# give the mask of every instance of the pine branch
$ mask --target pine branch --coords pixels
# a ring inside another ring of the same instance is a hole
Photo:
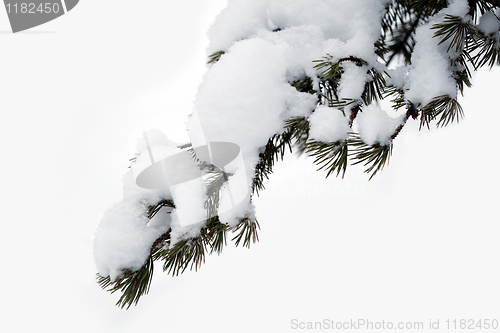
[[[414,37],[416,28],[418,27],[421,22],[425,20],[425,16],[421,13],[416,12],[411,5],[409,0],[393,0],[392,2],[386,5],[386,11],[381,23],[382,31],[382,35],[381,36],[385,44],[386,52],[390,55],[386,61],[384,57],[383,58],[388,66],[395,58],[402,56],[406,64],[411,63],[411,56],[415,43]]]
[[[383,33],[382,38],[383,36],[384,40],[388,32],[393,34],[395,28],[399,28],[401,24],[409,19],[413,12],[408,0],[394,0],[391,2],[386,4],[385,11],[384,15],[381,22],[381,26]]]
[[[167,246],[170,239],[171,229],[167,229],[169,230],[163,234],[154,241],[151,247],[150,251],[150,255],[154,257],[155,257],[156,253],[157,250],[163,248]]]
[[[343,62],[349,61],[354,63],[356,66],[360,67],[368,65],[368,63],[364,60],[363,59],[352,56],[348,56],[350,57],[345,57],[338,60],[339,65],[340,64]]]
[[[337,177],[342,171],[342,178],[343,178],[347,167],[348,147],[346,141],[329,142],[313,141],[309,141],[307,144],[307,151],[308,155],[315,158],[314,163],[321,166],[316,170],[320,170],[324,169],[328,171],[326,177],[335,172]]]
[[[134,157],[130,159],[129,158],[130,166],[129,164],[128,168],[131,168],[133,163],[135,163],[136,162],[138,157],[141,154],[135,153]]]
[[[464,85],[472,87],[471,79],[472,75],[468,65],[470,63],[476,69],[493,57],[498,56],[498,50],[495,54],[495,46],[488,45],[482,50],[478,51],[480,47],[484,46],[474,40],[486,41],[487,37],[482,34],[479,29],[468,21],[466,22],[462,17],[446,15],[442,23],[433,25],[431,29],[438,30],[434,33],[434,37],[441,39],[439,44],[448,43],[447,52],[452,49],[460,55],[455,58],[450,58],[450,64],[454,74],[454,78],[461,94],[463,95]],[[482,56],[484,54],[485,58],[476,64],[477,60]],[[476,58],[472,57],[471,53],[477,51]]]
[[[327,177],[332,173],[336,171],[338,176],[342,171],[342,178],[345,174],[347,163],[347,146],[345,141],[340,142],[323,142],[309,139],[309,133],[310,125],[306,118],[302,117],[293,117],[285,122],[285,128],[293,134],[292,138],[295,142],[294,143],[298,148],[301,153],[307,152],[308,156],[315,157],[314,163],[320,165],[319,170],[327,170]]]
[[[383,99],[383,94],[387,86],[387,83],[382,73],[371,67],[367,72],[371,78],[365,85],[364,90],[361,97],[365,105],[368,105],[375,101]]]
[[[396,129],[390,138],[391,142],[396,138],[404,127],[410,117],[414,119],[414,120],[418,118],[419,112],[415,108],[413,104],[409,103],[408,105],[407,103],[407,111],[404,118],[402,122]]]
[[[340,81],[344,72],[342,65],[342,63],[348,61],[354,63],[357,67],[367,66],[368,64],[365,60],[352,56],[342,58],[335,62],[332,61],[333,57],[329,55],[313,62],[318,63],[313,67],[319,71],[321,94],[327,101],[329,106],[338,108],[343,111],[344,107],[357,101],[350,99],[339,99],[338,92]],[[383,99],[383,93],[387,85],[384,75],[374,68],[372,67],[367,70],[367,74],[372,78],[366,82],[361,97],[361,99],[365,105],[368,105],[374,101]]]
[[[297,91],[302,92],[313,94],[317,93],[316,92],[313,88],[313,82],[311,78],[307,76],[304,76],[306,77],[294,81],[290,83],[293,87],[297,89]]]
[[[253,221],[246,217],[235,227],[230,230],[234,233],[239,231],[236,236],[231,241],[235,241],[235,245],[238,246],[243,241],[242,245],[245,247],[250,248],[250,242],[255,243],[259,240],[258,237],[258,230],[260,230],[260,226],[257,220]]]
[[[176,276],[185,271],[187,267],[191,264],[190,268],[193,269],[198,270],[205,261],[206,244],[203,236],[199,236],[197,237],[179,241],[172,245],[166,250],[160,250],[155,258],[164,261],[163,270],[169,274]]]
[[[410,6],[414,9],[419,13],[423,14],[426,16],[431,16],[436,14],[440,11],[449,6],[449,1],[447,0],[410,0]]]
[[[424,124],[430,130],[430,122],[440,117],[436,125],[438,128],[439,126],[443,127],[456,120],[458,122],[463,116],[463,110],[457,100],[450,97],[446,95],[442,95],[435,98],[421,109],[421,115],[420,130]]]
[[[415,10],[428,16],[434,15],[449,5],[449,0],[410,0],[410,4]],[[476,21],[479,16],[483,14],[488,11],[493,11],[500,6],[500,0],[468,0],[469,8],[468,14]]]
[[[468,13],[473,19],[475,23],[481,14],[482,15],[488,11],[493,12],[495,9],[500,7],[500,1],[498,0],[468,0],[469,8],[470,8]]]
[[[360,111],[361,113],[361,105],[358,104],[351,108],[351,113],[349,119],[349,128],[352,128],[354,121],[357,116]]]
[[[374,51],[376,55],[382,59],[385,63],[385,56],[389,51],[389,49],[387,47],[384,36],[381,36],[374,44],[375,51]]]
[[[96,273],[99,286],[103,289],[108,288],[109,293],[114,293],[121,290],[122,294],[116,305],[128,309],[133,303],[137,304],[141,296],[148,293],[152,279],[154,268],[152,256],[150,255],[142,267],[137,271],[133,272],[129,270],[124,270],[121,276],[112,281],[111,281],[109,276],[104,277]]]
[[[361,58],[357,58],[353,56],[342,58],[335,62],[333,61],[333,57],[329,54],[321,59],[312,61],[317,64],[313,68],[320,72],[318,73],[321,92],[320,93],[320,96],[324,96],[328,100],[338,100],[338,89],[342,75],[345,72],[341,64],[347,61],[354,63],[356,66],[360,67],[369,64]]]
[[[451,62],[451,66],[458,89],[463,96],[464,83],[468,88],[472,87],[472,81],[471,83],[472,76],[471,72],[469,68],[468,63],[474,65],[473,61],[468,52],[464,51],[455,59],[450,60]]]
[[[261,150],[251,190],[257,193],[264,188],[263,182],[273,171],[275,161],[283,158],[286,150],[292,151],[293,144],[300,153],[307,153],[321,169],[327,171],[326,177],[333,173],[344,176],[349,157],[354,165],[362,163],[366,168],[365,172],[371,174],[370,179],[388,163],[392,152],[393,140],[398,136],[410,117],[414,119],[420,118],[420,128],[436,120],[436,127],[445,126],[463,117],[463,111],[457,100],[448,96],[438,96],[426,105],[418,109],[406,99],[404,90],[386,84],[386,72],[379,72],[363,59],[351,56],[336,60],[330,54],[314,62],[318,78],[303,77],[290,83],[297,91],[318,95],[318,104],[326,104],[339,110],[348,116],[350,128],[362,107],[393,95],[392,106],[397,110],[405,106],[407,110],[404,119],[391,136],[388,144],[375,143],[370,145],[363,142],[359,134],[350,133],[346,140],[334,142],[320,142],[309,138],[310,125],[306,117],[294,117],[285,122],[284,131],[271,137]],[[204,179],[207,184],[207,199],[205,203],[207,219],[198,236],[171,243],[171,228],[155,240],[151,246],[149,256],[138,271],[124,269],[115,280],[97,274],[98,285],[112,293],[120,290],[122,294],[116,305],[127,309],[143,295],[148,293],[151,284],[155,260],[163,260],[163,270],[176,276],[182,273],[188,268],[197,270],[204,262],[207,254],[220,253],[227,244],[228,231],[233,234],[231,240],[238,246],[249,247],[258,240],[259,223],[248,216],[243,217],[235,227],[230,227],[219,220],[218,211],[221,191],[229,175],[211,164],[199,160],[191,147],[194,160],[204,172]],[[435,37],[440,39],[440,45],[447,43],[447,52],[452,50],[458,55],[451,55],[449,64],[458,88],[462,94],[464,85],[471,87],[471,72],[468,66],[472,65],[475,70],[483,66],[500,65],[500,44],[497,39],[497,32],[487,35],[476,27],[477,19],[486,12],[493,12],[500,7],[500,0],[468,0],[472,21],[462,17],[446,15],[442,23],[434,25]],[[418,26],[449,5],[449,0],[394,0],[386,5],[386,11],[381,23],[381,36],[373,45],[375,54],[389,64],[400,56],[409,65],[415,44],[415,32]],[[362,95],[356,99],[339,99],[338,92],[344,69],[343,62],[350,62],[359,67],[366,66],[370,79],[366,82]],[[164,199],[144,209],[146,216],[151,220],[163,207],[176,208],[173,200]],[[210,55],[207,64],[216,64],[226,52],[220,51]],[[313,83],[317,78],[319,83],[318,92],[314,88]],[[129,162],[134,164],[138,157],[137,153]],[[189,144],[178,148],[190,148]]]
[[[291,148],[293,133],[291,129],[287,129],[281,134],[276,134],[269,139],[265,147],[263,147],[262,151],[259,155],[259,162],[255,168],[255,174],[252,186],[252,191],[258,195],[259,190],[265,189],[263,182],[264,182],[264,178],[269,180],[269,175],[273,172],[272,169],[276,160],[279,158],[282,160],[287,149],[292,153],[292,148]]]
[[[303,154],[307,148],[306,144],[309,138],[309,133],[310,125],[305,117],[293,117],[285,121],[285,131],[286,131],[292,134],[291,139],[294,143],[297,148],[299,155]]]
[[[351,132],[351,136],[348,140],[347,144],[355,149],[348,155],[353,157],[354,162],[353,165],[364,163],[364,165],[369,167],[363,172],[368,173],[372,172],[372,173],[369,179],[371,180],[378,171],[382,170],[385,165],[389,163],[389,160],[392,153],[392,142],[387,145],[382,145],[377,142],[371,145],[364,143],[361,139],[358,134],[352,133]]]
[[[207,220],[209,220],[213,217],[218,215],[218,206],[220,199],[221,192],[223,185],[228,181],[228,177],[232,174],[228,174],[218,168],[214,166],[206,173],[209,175],[205,181],[207,185],[207,189],[206,194],[207,198],[205,202],[205,208],[207,211]]]
[[[328,107],[333,108],[335,108],[342,112],[345,116],[346,115],[345,110],[345,108],[352,105],[354,107],[358,105],[362,102],[361,101],[356,99],[348,98],[343,98],[339,99],[335,99],[333,100],[328,99]]]
[[[478,32],[477,28],[473,25],[468,22],[464,22],[462,17],[454,16],[450,15],[446,15],[444,19],[443,23],[433,25],[431,29],[438,30],[434,33],[434,37],[437,37],[441,39],[438,45],[440,45],[448,41],[449,42],[447,51],[448,53],[453,47],[457,53],[463,51],[469,43],[470,37]]]
[[[151,219],[164,207],[176,208],[173,201],[168,199],[164,199],[155,204],[148,207],[147,212],[147,216],[150,220]]]
[[[188,268],[198,270],[205,261],[207,253],[207,248],[211,248],[210,254],[214,252],[220,254],[226,242],[226,235],[228,231],[238,234],[232,240],[236,240],[234,245],[238,246],[242,240],[245,247],[250,247],[250,241],[256,242],[258,239],[257,229],[260,229],[258,222],[250,220],[249,217],[242,218],[236,227],[230,229],[227,225],[220,222],[218,217],[214,217],[206,226],[202,228],[198,237],[182,240],[172,245],[167,249],[161,249],[154,254],[153,260],[164,260],[163,270],[169,274],[176,276],[183,273]]]
[[[421,14],[417,14],[411,16],[409,20],[402,23],[400,27],[396,29],[387,47],[390,55],[386,62],[387,67],[397,56],[402,56],[405,64],[411,64],[411,58],[415,44],[415,40],[414,38],[417,27],[419,26],[423,19]]]
[[[472,42],[467,46],[466,51],[472,55],[473,55],[471,60],[475,67],[475,68],[479,68],[487,64],[491,68],[495,65],[500,65],[500,43],[497,41],[496,36],[492,35],[487,36],[478,30],[472,37]]]
[[[210,248],[210,254],[214,252],[220,253],[226,244],[226,234],[229,230],[236,234],[233,239],[238,247],[241,241],[248,248],[251,240],[255,243],[258,239],[257,230],[260,228],[257,221],[252,221],[247,217],[242,218],[237,226],[232,228],[225,224],[221,223],[218,216],[216,216],[222,187],[228,180],[228,174],[208,163],[198,160],[192,148],[193,159],[208,176],[205,181],[207,182],[207,200],[205,204],[208,216],[206,225],[202,228],[198,237],[190,238],[171,244],[170,229],[155,240],[151,246],[150,253],[142,267],[135,272],[125,268],[119,277],[112,281],[109,276],[104,277],[97,274],[98,284],[103,288],[113,293],[120,290],[122,294],[117,304],[122,308],[129,308],[134,302],[136,305],[141,296],[148,293],[152,278],[154,267],[153,261],[164,260],[163,269],[175,276],[181,274],[188,268],[197,270],[204,263],[208,248]],[[175,208],[174,202],[169,199],[162,199],[155,204],[148,206],[145,213],[148,219],[152,219],[162,208],[167,207]]]
[[[223,247],[227,245],[227,236],[226,238],[227,233],[230,229],[227,225],[219,221],[218,217],[214,217],[208,222],[207,226],[204,230],[206,237],[209,241],[208,243],[211,249],[210,255],[214,252],[218,254],[222,253]]]
[[[385,88],[384,93],[384,99],[388,98],[390,96],[394,96],[394,98],[390,101],[392,104],[393,109],[398,110],[403,107],[408,105],[408,103],[405,98],[404,90],[393,86],[390,86]]]
[[[223,51],[219,51],[214,53],[209,56],[209,59],[207,63],[208,65],[212,65],[216,63],[220,60],[221,56],[225,54],[225,52]]]
[[[340,83],[341,77],[344,71],[339,62],[332,62],[332,55],[326,54],[328,55],[322,58],[323,59],[312,61],[317,64],[313,67],[319,72],[319,81],[320,93],[319,91],[320,98],[324,97],[328,100],[338,100],[338,88]]]

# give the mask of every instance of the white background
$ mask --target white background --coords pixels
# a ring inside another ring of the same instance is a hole
[[[474,86],[461,101],[467,116],[457,125],[418,132],[418,122],[409,123],[396,140],[390,165],[370,181],[360,168],[350,168],[344,179],[324,179],[325,173],[317,172],[311,160],[289,156],[277,165],[265,191],[255,200],[260,226],[260,242],[249,249],[227,247],[221,256],[210,256],[201,270],[173,278],[156,269],[150,293],[141,299],[138,306],[125,311],[114,306],[119,296],[102,291],[96,283],[91,239],[103,212],[121,198],[121,179],[133,154],[131,138],[136,127],[154,120],[174,138],[185,139],[184,122],[205,69],[206,30],[226,1],[173,1],[83,0],[66,16],[19,34],[12,34],[5,11],[0,9],[0,93],[1,249],[1,324],[3,332],[138,332],[293,332],[291,321],[345,321],[361,319],[398,322],[440,320],[443,332],[446,319],[500,319],[500,254],[498,206],[500,180],[497,166],[499,109],[497,104],[500,70],[481,70],[475,77]]]

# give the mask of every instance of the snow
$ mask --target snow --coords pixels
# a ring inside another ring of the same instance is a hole
[[[229,0],[227,8],[220,13],[209,32],[210,40],[209,53],[228,50],[234,43],[243,39],[252,37],[263,31],[271,31],[277,28],[284,29],[313,25],[323,33],[325,41],[338,39],[345,42],[350,41],[349,50],[365,58],[372,57],[373,53],[370,47],[366,48],[367,43],[359,43],[367,40],[376,41],[379,36],[379,18],[386,2],[388,1],[366,0],[341,0],[335,1],[313,0]]]
[[[487,12],[481,16],[480,21],[478,27],[483,33],[487,35],[495,33],[499,33],[498,32],[500,28],[500,21],[494,14],[490,12]]]
[[[386,71],[389,76],[388,80],[387,78],[387,83],[394,86],[399,89],[404,89],[404,88],[408,83],[408,66],[402,66],[395,68],[386,70]]]
[[[286,118],[297,117],[307,117],[316,106],[317,102],[317,96],[307,93],[303,93],[298,91],[294,88],[290,86],[284,89],[285,93]]]
[[[345,61],[342,65],[344,72],[341,79],[339,93],[339,98],[341,99],[345,98],[352,99],[360,99],[362,94],[364,90],[365,84],[370,78],[366,71],[368,70],[367,66],[358,66],[351,62]]]
[[[319,141],[332,142],[342,141],[347,138],[347,134],[350,129],[349,124],[349,120],[344,116],[340,110],[321,105],[317,107],[314,113],[309,117],[310,127],[310,131],[309,133],[311,138]]]
[[[170,244],[173,245],[179,241],[187,239],[194,238],[200,235],[200,231],[205,223],[204,221],[186,226],[183,226],[181,219],[186,216],[179,216],[179,212],[175,208],[171,214],[171,223]],[[206,217],[206,211],[205,214]]]
[[[325,38],[324,34],[317,26],[311,25],[304,25],[302,26],[293,27],[276,32],[262,31],[256,36],[270,42],[274,45],[279,46],[282,50],[282,56],[284,59],[283,66],[286,66],[286,79],[291,82],[301,78],[305,75],[315,79],[317,73],[313,68],[313,60],[318,59],[318,56],[324,52],[322,44]]]
[[[242,168],[237,170],[235,174],[231,176],[221,192],[221,196],[219,208],[219,218],[221,222],[227,224],[232,227],[236,226],[240,221],[241,217],[250,216],[254,216],[253,211],[253,204],[249,204],[250,194],[247,184],[247,177],[244,168]]]
[[[382,145],[386,145],[390,143],[390,138],[397,128],[403,121],[404,115],[397,118],[392,118],[377,105],[372,104],[363,108],[362,112],[360,112],[356,118],[356,122],[358,126],[358,130],[361,138],[364,142],[371,145],[377,142]]]
[[[207,213],[204,207],[204,203],[206,199],[206,185],[201,177],[177,185],[171,186],[172,197],[176,206],[175,210],[179,220],[179,225],[183,227],[203,222],[207,219]]]
[[[468,0],[452,0],[448,6],[448,7],[442,10],[439,14],[444,16],[445,14],[456,16],[465,16],[469,10],[469,4]]]
[[[454,99],[457,95],[457,91],[456,84],[453,78],[452,73],[448,66],[449,60],[443,45],[438,45],[439,39],[433,37],[435,31],[430,29],[433,23],[429,23],[418,28],[415,37],[416,42],[412,58],[412,64],[409,70],[409,78],[408,90],[405,97],[415,105],[427,105],[434,97],[442,95],[448,95]]]
[[[254,166],[258,160],[258,148],[266,144],[270,136],[280,131],[284,124],[283,114],[285,110],[285,96],[286,74],[283,65],[283,48],[259,38],[253,38],[234,45],[224,57],[207,72],[197,94],[195,104],[206,142],[229,142],[237,144],[240,148],[245,161],[248,181],[247,186],[251,186]],[[194,146],[198,146],[199,142],[193,142]]]
[[[465,16],[469,8],[467,0],[455,0],[446,8],[436,15],[427,23],[418,27],[415,36],[416,43],[412,55],[412,64],[409,70],[409,82],[407,85],[408,91],[405,97],[415,105],[426,105],[435,97],[442,95],[447,95],[453,98],[457,98],[457,92],[456,83],[453,78],[453,74],[449,68],[450,57],[453,57],[453,52],[447,53],[447,43],[438,46],[439,38],[433,38],[435,31],[431,29],[432,25],[441,23],[446,15]]]
[[[208,33],[210,40],[210,45],[208,51],[209,54],[222,50],[226,50],[235,42],[247,38],[252,35],[258,30],[267,28],[273,30],[274,27],[268,27],[268,21],[266,17],[266,10],[267,0],[242,0],[238,1],[230,0],[226,8],[218,15],[216,20],[212,25]]]
[[[189,128],[199,130],[191,136],[195,146],[208,142],[231,142],[240,146],[245,166],[247,186],[250,190],[260,147],[264,147],[269,138],[283,130],[284,120],[294,116],[309,117],[317,102],[311,94],[295,92],[289,83],[307,76],[312,77],[317,90],[317,74],[313,67],[314,62],[328,54],[335,58],[355,56],[375,65],[376,59],[373,44],[379,37],[380,16],[385,2],[368,0],[346,1],[255,1],[230,1],[227,8],[220,14],[210,30],[211,42],[208,53],[224,50],[225,54],[206,73],[195,100],[196,117],[192,118]],[[347,120],[323,113],[320,108],[319,113],[313,116],[312,132],[320,138],[339,140],[346,137]],[[342,97],[360,98],[366,80],[368,67],[359,67],[349,62],[344,62],[345,72],[340,91]],[[324,128],[317,124],[321,117],[329,117],[329,121],[340,126],[326,133]],[[250,210],[250,200],[245,207],[241,211]]]
[[[134,185],[135,181],[130,170],[124,178],[124,198],[121,202],[117,203],[105,212],[97,229],[94,240],[94,258],[100,276],[109,276],[113,280],[120,275],[123,269],[137,270],[143,265],[149,254],[151,245],[159,236],[167,231],[170,225],[170,219],[166,213],[162,218],[160,214],[153,224],[148,224],[149,220],[146,215],[146,210],[148,206],[156,203],[162,198],[164,193],[160,190],[154,191],[142,189]]]

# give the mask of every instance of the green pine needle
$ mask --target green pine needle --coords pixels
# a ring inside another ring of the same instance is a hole
[[[438,30],[434,33],[434,37],[440,37],[441,39],[439,45],[449,41],[447,52],[454,47],[455,52],[460,52],[464,50],[469,40],[469,36],[476,33],[477,29],[476,27],[468,22],[464,22],[462,17],[454,16],[450,15],[446,15],[444,19],[443,23],[433,25],[431,29]]]
[[[225,53],[224,51],[219,51],[210,55],[207,64],[212,65],[218,62],[220,59]]]
[[[128,270],[124,270],[121,276],[112,281],[111,281],[109,276],[103,277],[97,273],[97,277],[98,283],[102,289],[108,288],[109,292],[114,293],[121,290],[122,294],[116,305],[128,309],[133,303],[137,304],[141,296],[148,293],[153,274],[154,268],[152,256],[150,255],[143,266],[138,271],[134,272]]]
[[[147,216],[150,220],[151,219],[164,207],[176,208],[172,200],[167,199],[163,199],[157,203],[148,207],[147,212]]]
[[[292,151],[292,140],[294,133],[292,129],[285,128],[285,131],[281,134],[277,134],[270,138],[265,147],[262,148],[262,151],[259,155],[259,162],[255,168],[255,174],[252,186],[253,192],[258,195],[261,190],[265,189],[264,184],[264,179],[268,179],[270,174],[273,172],[272,169],[276,160],[281,159],[282,161],[286,150]]]
[[[324,142],[311,140],[307,144],[307,151],[308,155],[315,158],[314,163],[321,166],[316,170],[327,170],[326,178],[335,171],[337,177],[342,171],[342,178],[343,178],[347,167],[348,147],[346,141],[330,142]]]
[[[205,261],[206,244],[201,236],[198,237],[179,241],[174,244],[167,250],[160,251],[158,258],[164,261],[163,270],[169,274],[176,276],[184,272],[189,265],[191,270],[192,269],[198,270]]]
[[[389,163],[389,160],[392,153],[392,143],[386,145],[382,145],[377,142],[371,145],[366,144],[357,134],[351,133],[351,136],[348,140],[348,145],[354,147],[353,151],[348,155],[353,156],[354,161],[353,165],[364,163],[363,165],[369,167],[363,172],[367,173],[371,173],[370,181],[378,171],[382,170],[385,165]]]
[[[232,241],[235,241],[235,245],[238,246],[243,240],[242,246],[245,247],[250,248],[251,243],[255,243],[259,240],[258,237],[258,230],[260,230],[260,226],[257,220],[253,221],[247,217],[240,221],[240,222],[236,227],[232,229],[233,233],[237,233],[235,237],[232,238]]]
[[[463,116],[463,110],[461,106],[456,99],[451,98],[447,95],[443,95],[434,98],[433,100],[422,108],[421,109],[421,113],[420,130],[425,124],[429,130],[430,128],[430,124],[432,120],[438,119],[436,126],[439,127],[443,127],[455,121],[459,121]]]
[[[468,45],[466,51],[472,55],[472,61],[476,69],[487,65],[491,68],[495,65],[500,65],[500,43],[498,43],[495,36],[486,36],[479,32],[473,37],[473,42]]]

